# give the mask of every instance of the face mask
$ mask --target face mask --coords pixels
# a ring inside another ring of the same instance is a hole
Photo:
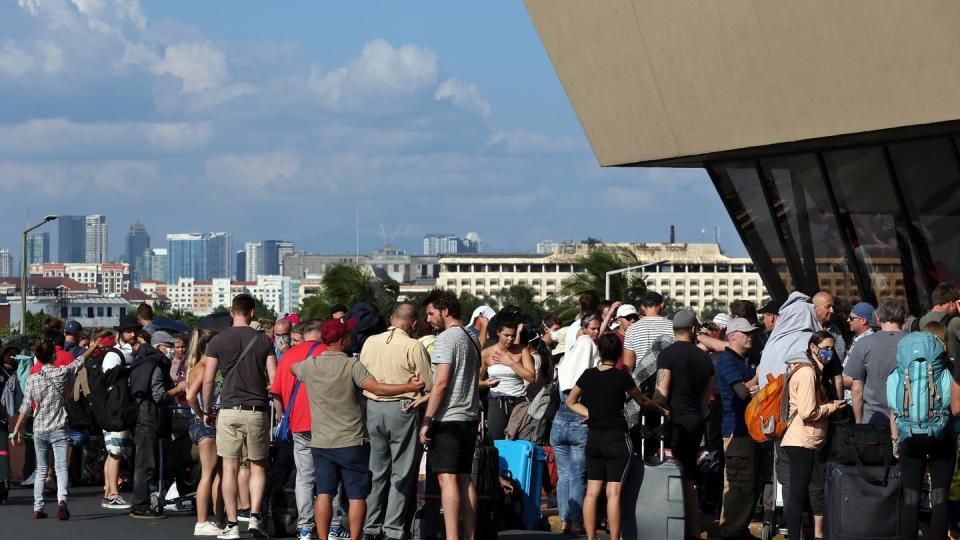
[[[820,349],[818,352],[818,356],[823,364],[828,364],[832,357],[832,351],[829,349]]]
[[[277,346],[289,346],[291,343],[291,338],[288,334],[283,336],[278,336],[275,338]]]
[[[171,348],[167,348],[166,354],[167,358],[172,360],[174,358],[175,354],[175,350]]]

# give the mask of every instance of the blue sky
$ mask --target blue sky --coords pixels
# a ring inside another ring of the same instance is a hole
[[[138,217],[152,234],[154,247],[163,247],[167,232],[228,231],[238,241],[274,238],[294,240],[300,250],[331,252],[354,250],[354,212],[361,214],[360,247],[364,252],[381,246],[380,224],[390,232],[402,226],[396,245],[417,252],[425,232],[478,232],[490,251],[527,251],[539,240],[576,240],[591,236],[608,241],[665,241],[670,223],[678,224],[679,241],[699,241],[718,224],[724,249],[737,256],[745,253],[705,173],[698,170],[644,169],[600,169],[521,2],[287,2],[151,0],[19,0],[0,4],[0,248],[19,252],[19,233],[28,215],[101,213],[109,217],[111,258],[121,255],[128,226]]]

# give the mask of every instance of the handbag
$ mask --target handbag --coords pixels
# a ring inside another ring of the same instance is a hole
[[[302,382],[299,378],[295,383],[289,400],[286,406],[283,414],[278,424],[276,432],[276,439],[285,442],[292,439],[292,434],[290,425],[292,409]],[[321,343],[314,343],[308,351],[306,358],[312,357],[314,351]]]
[[[867,482],[877,486],[886,484],[885,478],[889,475],[884,474],[884,479],[878,479],[867,471],[864,467],[881,466],[886,467],[888,472],[893,460],[893,451],[890,431],[886,427],[872,424],[841,424],[832,426],[828,448],[828,461],[842,465],[856,466],[860,474]]]

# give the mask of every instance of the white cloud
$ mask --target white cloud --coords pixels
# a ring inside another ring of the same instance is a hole
[[[159,176],[159,167],[155,162],[135,160],[100,160],[88,162],[61,162],[35,163],[11,161],[0,161],[0,193],[22,193],[24,186],[30,185],[31,191],[56,200],[67,200],[67,198],[80,198],[87,201],[94,200],[105,209],[112,203],[111,195],[120,195],[138,197],[147,192],[144,188],[149,185],[155,185]]]
[[[208,160],[206,164],[206,173],[209,180],[217,184],[228,186],[241,192],[252,189],[258,190],[268,186],[273,180],[290,179],[300,171],[301,165],[301,158],[297,153],[290,151],[274,151],[276,152],[223,155],[216,156]]]
[[[133,65],[159,75],[169,75],[181,79],[181,93],[196,94],[219,87],[227,81],[229,76],[225,54],[208,41],[180,43],[166,47],[162,57],[145,44],[130,42],[125,44],[121,65]]]
[[[63,67],[63,52],[57,44],[47,41],[37,43],[40,54],[43,59],[43,71],[48,74],[54,74],[60,72]]]
[[[581,152],[588,151],[589,147],[583,140],[570,137],[554,137],[544,133],[534,132],[521,129],[506,131],[496,131],[491,134],[486,146],[490,148],[502,148],[506,153],[515,155],[534,154],[555,154]]]
[[[435,92],[434,98],[439,101],[447,100],[456,106],[476,110],[484,116],[489,116],[491,112],[490,105],[481,93],[477,85],[465,83],[452,77],[442,82]]]
[[[5,155],[13,157],[48,157],[54,159],[67,155],[81,157],[101,158],[106,155],[122,155],[152,153],[173,153],[199,150],[206,146],[211,138],[212,126],[211,122],[178,122],[156,123],[137,122],[95,123],[76,123],[64,118],[33,119],[24,123],[0,125],[0,156]]]
[[[15,78],[23,76],[34,68],[35,63],[32,57],[25,51],[19,47],[15,41],[11,40],[7,40],[0,49],[0,71]]]

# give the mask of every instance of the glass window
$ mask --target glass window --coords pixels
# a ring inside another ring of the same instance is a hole
[[[490,264],[488,265],[487,266],[487,271],[490,272],[500,272],[500,265],[498,264]]]
[[[543,272],[543,269],[544,265],[540,264],[532,264],[534,265],[530,265],[530,272],[533,272],[538,273]]]
[[[559,264],[558,267],[558,271],[564,273],[569,273],[573,271],[572,266],[571,264]]]
[[[486,270],[485,265],[479,264],[476,264],[472,265],[472,271],[475,272],[483,272]]]
[[[504,282],[504,286],[510,286],[513,284],[513,280],[511,279],[505,279]]]
[[[452,287],[456,285],[456,280],[450,279],[445,283],[447,283],[447,287]]]
[[[529,267],[527,264],[517,264],[515,270],[517,272],[527,272]]]
[[[95,311],[93,306],[87,308],[87,318],[94,318],[94,313]]]
[[[501,271],[504,272],[513,272],[514,270],[514,265],[510,264],[503,264],[505,265],[501,265]]]
[[[551,287],[555,286],[555,280],[546,280],[546,286]]]

